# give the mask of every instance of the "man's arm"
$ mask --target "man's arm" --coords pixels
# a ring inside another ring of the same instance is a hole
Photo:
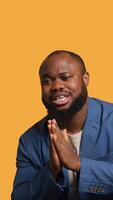
[[[38,162],[38,167],[35,167],[34,163],[31,160],[29,156],[29,154],[31,151],[34,155],[33,149],[29,149],[29,153],[28,151],[28,148],[26,148],[27,141],[26,140],[25,142],[26,138],[22,136],[19,143],[17,158],[17,170],[15,179],[14,184],[14,186],[12,194],[12,200],[38,200],[49,200],[59,196],[66,190],[66,185],[65,180],[63,176],[63,170],[61,176],[62,177],[62,181],[58,182],[55,181],[49,169],[48,164],[48,163],[44,166],[43,166],[39,157]]]

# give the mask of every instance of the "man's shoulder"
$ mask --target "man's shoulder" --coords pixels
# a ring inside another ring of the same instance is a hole
[[[89,111],[88,114],[90,119],[100,122],[98,121],[106,121],[104,120],[108,119],[112,117],[113,119],[113,103],[108,102],[97,98],[91,97],[88,98],[89,103],[88,110]]]
[[[47,124],[48,116],[45,116],[45,117],[41,119],[41,120],[37,122],[33,125],[20,136],[20,139],[31,139],[29,140],[33,139],[37,139],[36,138],[40,139],[41,137],[45,138],[43,137],[47,137]]]
[[[89,101],[93,104],[95,104],[95,106],[102,106],[100,107],[107,109],[105,108],[109,109],[113,109],[113,103],[106,101],[103,100],[98,98],[93,97],[89,97]]]

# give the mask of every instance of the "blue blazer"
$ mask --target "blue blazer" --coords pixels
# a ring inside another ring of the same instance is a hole
[[[88,110],[82,136],[80,148],[81,168],[79,174],[78,187],[80,198],[80,200],[113,200],[113,104],[102,101],[98,99],[92,98],[88,98]],[[53,179],[49,170],[48,171],[49,151],[48,133],[47,126],[47,122],[48,116],[47,116],[37,123],[24,133],[20,138],[17,155],[17,170],[15,178],[13,191],[11,197],[12,200],[67,200],[68,193],[69,189],[69,183],[67,169],[63,168],[59,175],[57,183]]]

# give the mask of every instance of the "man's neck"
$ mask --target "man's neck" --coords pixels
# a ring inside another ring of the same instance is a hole
[[[74,134],[77,133],[83,129],[84,124],[87,112],[88,105],[87,104],[87,100],[86,103],[84,105],[81,109],[82,110],[79,110],[76,114],[69,118],[67,117],[66,119],[66,117],[62,119],[63,118],[60,118],[56,119],[61,128],[62,129],[66,128],[68,133],[70,134]]]

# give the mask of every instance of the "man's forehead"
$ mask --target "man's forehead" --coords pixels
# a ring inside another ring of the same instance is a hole
[[[55,55],[50,57],[45,60],[41,67],[40,74],[41,75],[46,71],[50,72],[54,70],[57,70],[61,72],[62,73],[64,71],[68,71],[72,68],[74,67],[75,71],[77,67],[78,68],[80,64],[77,60],[78,59],[76,59],[65,53],[66,54],[60,55]]]

